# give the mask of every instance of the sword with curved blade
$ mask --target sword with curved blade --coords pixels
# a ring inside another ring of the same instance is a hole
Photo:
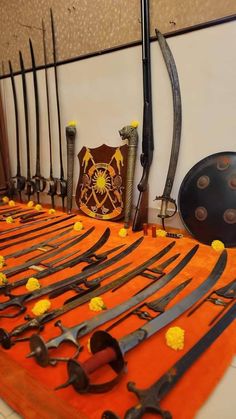
[[[159,402],[165,397],[174,386],[182,377],[191,366],[215,341],[236,318],[236,304],[234,304],[220,320],[179,360],[164,374],[153,384],[149,387],[145,389],[139,390],[136,386],[134,382],[128,382],[127,386],[128,390],[136,395],[138,399],[138,404],[128,409],[125,414],[124,419],[141,419],[145,413],[151,412],[160,416],[165,419],[171,419],[172,417],[170,412],[162,409]],[[102,419],[119,419],[115,413],[111,411],[105,411],[102,416]]]
[[[170,282],[180,271],[182,271],[195,254],[199,246],[194,246],[188,253],[171,271],[139,294],[108,310],[99,314],[90,320],[84,321],[73,327],[69,328],[65,328],[59,320],[55,325],[57,326],[62,330],[62,334],[56,338],[52,339],[46,343],[44,342],[43,338],[33,334],[30,340],[30,347],[32,352],[27,356],[29,357],[34,356],[38,364],[42,366],[48,365],[51,361],[55,362],[55,358],[51,359],[49,357],[48,350],[58,348],[62,342],[67,341],[72,342],[79,350],[80,346],[79,339],[91,331],[116,317],[143,301]],[[116,283],[121,281],[127,277],[135,277],[144,273],[152,263],[158,260],[158,253],[156,255],[141,265],[130,272],[115,280]],[[106,286],[103,289],[103,293],[107,291]],[[83,296],[80,300],[84,301]],[[95,294],[97,295],[97,291],[95,290]]]
[[[206,294],[209,290],[218,280],[226,267],[227,257],[227,253],[225,249],[218,259],[213,269],[206,279],[196,288],[185,297],[172,307],[159,316],[148,322],[141,327],[120,339],[118,341],[108,333],[104,331],[98,331],[93,334],[90,340],[91,353],[95,354],[83,363],[80,363],[72,359],[68,361],[67,367],[69,378],[67,382],[56,388],[59,389],[72,385],[76,391],[83,393],[88,392],[99,393],[107,391],[114,387],[124,373],[126,363],[124,359],[124,354],[137,346],[177,318],[195,304],[202,296]],[[99,384],[90,383],[90,374],[98,369],[97,368],[109,364],[118,375],[110,381]]]
[[[16,150],[17,164],[16,175],[9,180],[15,182],[16,180],[16,186],[14,187],[19,194],[20,200],[21,202],[22,200],[21,193],[24,189],[25,185],[25,177],[21,175],[20,153],[20,146],[19,131],[18,110],[18,105],[16,89],[12,66],[10,59],[9,61],[9,65],[10,75],[12,87],[14,104],[15,116],[16,139]]]
[[[61,286],[62,287],[83,284],[89,288],[96,287],[101,281],[103,279],[114,273],[112,272],[108,272],[108,276],[105,274],[101,277],[95,279],[88,282],[87,279],[91,276],[107,268],[113,264],[121,260],[127,256],[131,253],[142,243],[144,237],[141,237],[134,242],[125,249],[100,265],[96,265],[89,269],[64,280],[60,281],[53,285],[48,287],[44,287],[44,292],[49,293],[55,290],[59,290]],[[53,311],[42,314],[44,315],[39,316],[32,319],[28,317],[29,321],[28,322],[16,327],[10,334],[2,328],[0,330],[0,343],[6,348],[11,346],[11,342],[8,340],[13,336],[17,336],[23,333],[27,330],[34,328],[41,328],[41,325],[45,323],[50,320],[51,316],[53,320],[54,311]],[[79,304],[75,301],[66,307],[68,310],[78,306]],[[22,308],[24,300],[18,301],[18,307]],[[64,311],[60,311],[61,315]],[[91,297],[90,298],[85,301],[89,301]],[[62,308],[57,310],[63,310]]]
[[[30,153],[29,129],[29,125],[28,104],[27,85],[26,83],[25,70],[23,58],[21,51],[19,51],[19,56],[21,72],[22,82],[23,97],[24,105],[25,127],[26,145],[26,149],[27,169],[26,182],[25,186],[26,186],[25,192],[28,197],[28,201],[30,201],[30,197],[34,194],[35,190],[35,185],[31,177]]]
[[[46,182],[45,178],[41,175],[40,162],[40,131],[39,108],[39,101],[38,88],[37,75],[35,61],[34,52],[32,43],[31,39],[29,39],[30,51],[32,64],[33,76],[34,88],[35,98],[35,102],[36,124],[36,171],[34,176],[33,177],[35,185],[35,191],[37,195],[37,202],[39,203],[40,201],[39,196],[40,192],[43,192],[46,186]]]
[[[180,145],[182,122],[182,109],[180,89],[179,80],[176,65],[171,51],[164,37],[161,32],[156,29],[156,34],[167,69],[171,83],[173,102],[173,112],[174,116],[173,129],[172,143],[170,161],[164,189],[162,196],[157,196],[154,200],[161,201],[160,211],[157,217],[161,218],[162,222],[163,229],[165,229],[165,219],[174,216],[177,211],[176,201],[170,197],[171,192],[173,185],[178,159]]]

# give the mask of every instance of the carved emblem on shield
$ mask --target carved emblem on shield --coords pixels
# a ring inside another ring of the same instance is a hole
[[[106,220],[115,220],[124,217],[124,204],[127,164],[127,150],[128,146],[126,144],[119,147],[111,147],[103,144],[102,146],[95,148],[91,148],[83,147],[78,155],[80,166],[80,173],[76,191],[76,201],[77,205],[82,212],[91,217]]]

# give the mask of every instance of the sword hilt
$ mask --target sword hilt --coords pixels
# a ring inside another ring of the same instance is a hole
[[[158,217],[162,219],[173,217],[176,214],[177,210],[177,206],[176,202],[173,198],[164,196],[163,194],[162,196],[155,196],[157,197],[153,200],[156,201],[161,201],[160,212],[158,213]]]
[[[57,387],[56,390],[72,385],[77,392],[81,393],[85,393],[89,392],[94,393],[102,393],[107,391],[114,387],[114,385],[118,383],[124,371],[125,363],[118,342],[109,334],[103,331],[97,331],[91,336],[90,345],[93,355],[89,359],[82,363],[76,361],[71,359],[68,361],[67,368],[69,377],[67,382]],[[104,383],[94,384],[90,382],[90,375],[101,367],[107,365],[108,363],[117,374],[112,380]]]

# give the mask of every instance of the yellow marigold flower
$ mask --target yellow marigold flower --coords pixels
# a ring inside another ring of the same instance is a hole
[[[84,228],[82,222],[79,221],[74,223],[74,227],[73,227],[75,231],[79,231],[83,229]]]
[[[10,216],[6,218],[6,223],[9,224],[14,223],[14,219]]]
[[[1,256],[0,254],[0,269],[2,269],[5,264],[5,260],[4,256]]]
[[[15,205],[15,201],[14,200],[10,200],[9,203],[8,203],[10,207],[14,207]]]
[[[48,311],[51,306],[51,302],[49,300],[45,299],[44,299],[37,302],[32,309],[33,314],[37,316],[43,314],[47,311]]]
[[[106,309],[106,307],[104,303],[102,298],[100,297],[95,297],[90,300],[89,305],[90,310],[95,311],[101,311]]]
[[[26,289],[29,291],[33,291],[40,288],[40,284],[38,280],[37,279],[37,278],[32,277],[30,278],[29,278],[26,284]]]
[[[3,285],[8,283],[8,279],[7,279],[5,274],[0,272],[0,285]]]
[[[157,237],[164,237],[168,234],[167,233],[166,231],[161,229],[157,229],[156,231]]]
[[[119,236],[123,238],[127,236],[128,232],[129,231],[125,228],[121,228],[118,233]]]
[[[77,124],[76,121],[72,120],[68,122],[68,126],[72,127],[76,127]]]
[[[38,204],[36,205],[35,206],[35,210],[40,211],[42,210],[42,205]]]
[[[8,203],[9,201],[9,197],[5,196],[2,198],[2,200],[4,203]]]
[[[4,263],[3,264],[5,263],[5,259],[4,256],[0,255],[0,263]]]
[[[177,327],[172,327],[168,329],[165,335],[166,339],[166,345],[175,350],[180,350],[184,348],[184,338],[185,332],[182,328],[175,326]]]
[[[55,214],[56,210],[52,208],[48,210],[48,213],[51,214]]]
[[[87,346],[88,352],[91,353],[90,340],[91,339],[88,339]]]
[[[135,120],[131,122],[131,126],[135,128],[137,128],[139,124],[139,122]]]
[[[34,206],[34,200],[33,202],[32,200],[28,202],[27,205],[29,208],[33,208]]]
[[[215,251],[220,252],[223,250],[224,250],[225,247],[223,242],[219,240],[214,240],[213,242],[212,240],[211,246]]]

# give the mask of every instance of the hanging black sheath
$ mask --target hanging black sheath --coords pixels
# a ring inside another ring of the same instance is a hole
[[[34,178],[35,187],[35,191],[37,195],[37,200],[38,204],[40,202],[39,195],[40,191],[42,193],[46,186],[46,180],[41,176],[40,165],[40,130],[39,109],[39,103],[38,86],[35,61],[33,46],[31,40],[32,39],[29,39],[30,51],[32,63],[33,75],[34,88],[35,98],[35,102],[36,124],[36,172],[33,178]]]
[[[16,176],[12,177],[9,181],[17,184],[12,187],[18,192],[21,202],[21,193],[24,189],[25,185],[25,177],[21,175],[20,153],[20,148],[19,129],[18,108],[18,103],[16,90],[15,81],[13,74],[13,71],[10,59],[9,62],[9,68],[11,81],[13,96],[14,106],[15,116],[16,138],[16,149],[17,165]]]
[[[67,195],[67,183],[64,177],[64,172],[62,154],[62,145],[61,124],[60,108],[59,97],[58,81],[57,68],[56,45],[55,31],[54,26],[54,22],[52,9],[50,9],[51,25],[52,36],[53,52],[53,60],[54,68],[55,80],[56,94],[57,112],[58,124],[59,146],[60,168],[60,180],[59,178],[60,191],[59,196],[61,197],[62,201],[62,205],[63,211],[65,207],[64,202],[65,198]]]
[[[21,51],[19,51],[19,56],[21,72],[22,81],[23,99],[24,104],[25,126],[26,150],[27,168],[27,172],[25,188],[25,192],[27,196],[29,201],[32,195],[34,194],[35,190],[35,185],[31,178],[30,152],[29,130],[29,123],[28,104],[27,87],[25,74],[25,70],[23,58]]]
[[[55,207],[54,196],[56,195],[57,191],[57,180],[53,175],[52,151],[52,141],[51,130],[50,111],[50,107],[49,92],[48,81],[47,60],[46,40],[45,37],[45,27],[43,19],[42,22],[43,44],[44,57],[45,71],[45,80],[46,92],[47,104],[48,124],[49,146],[50,169],[49,184],[48,196],[49,194],[51,198],[52,209],[53,208]]]

